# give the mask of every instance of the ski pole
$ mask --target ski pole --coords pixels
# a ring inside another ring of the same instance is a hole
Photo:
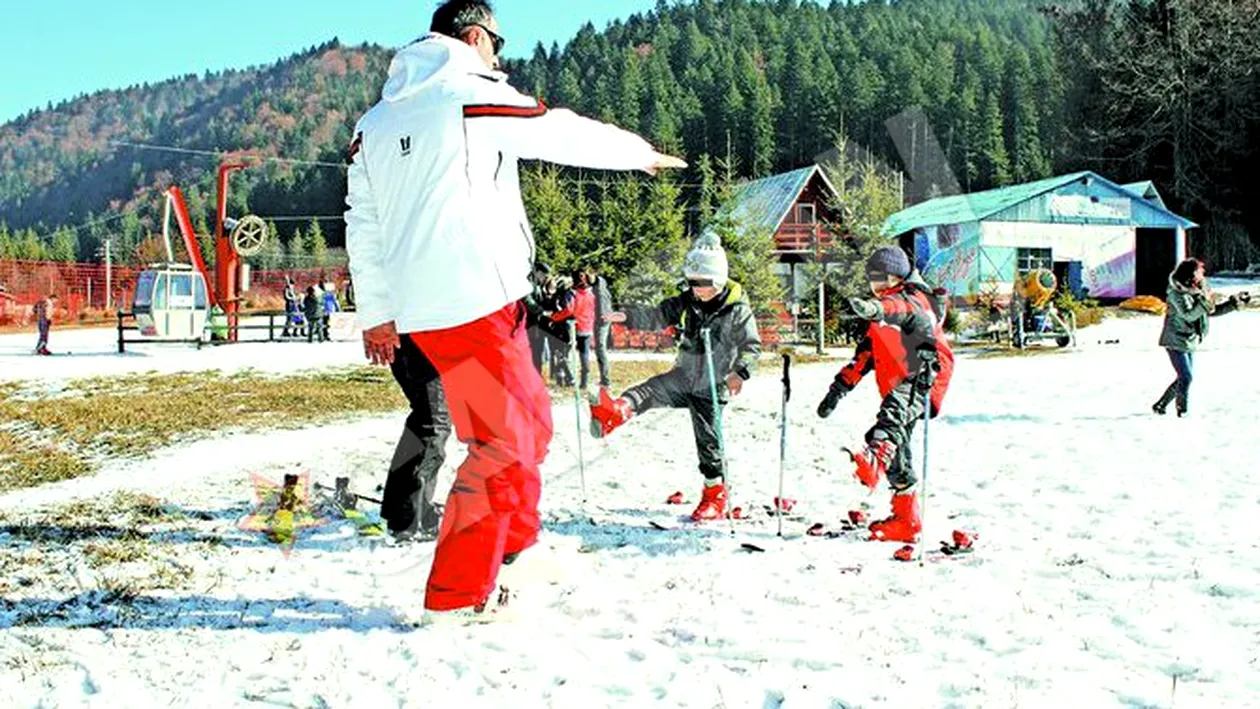
[[[922,501],[920,506],[921,528],[920,533],[922,537],[916,554],[919,564],[923,566],[923,546],[922,539],[926,538],[928,490],[927,486],[929,466],[929,424],[931,416],[931,390],[929,386],[923,392],[923,449],[922,472],[920,482]],[[923,365],[920,377],[926,379],[932,368],[932,363],[928,362]]]
[[[578,459],[581,490],[582,494],[581,503],[582,510],[585,514],[585,506],[587,502],[587,492],[585,478],[581,411],[578,378],[573,378],[573,389],[575,412],[575,422],[577,439]],[[576,333],[573,340],[574,345],[569,354],[571,373],[578,368],[577,355],[577,338]]]
[[[703,339],[708,372],[713,411],[714,425],[718,443],[723,475],[723,481],[726,487],[727,495],[727,503],[732,511],[727,513],[731,529],[731,535],[735,536],[735,531],[733,511],[733,488],[725,450],[723,433],[721,421],[721,411],[717,394],[716,375],[712,353],[710,328],[702,328],[701,333]]]
[[[777,536],[782,538],[782,525],[784,489],[787,431],[787,406],[791,395],[790,372],[790,357],[789,353],[783,353],[783,375],[782,380],[783,388],[781,418],[780,457],[780,468],[778,492],[778,497],[776,501]]]

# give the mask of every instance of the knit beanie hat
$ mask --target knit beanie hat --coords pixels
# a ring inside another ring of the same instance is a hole
[[[685,257],[683,268],[685,277],[689,279],[711,279],[717,288],[724,288],[728,279],[728,265],[727,256],[721,244],[720,237],[713,234],[706,234],[699,237]]]
[[[896,246],[884,246],[875,250],[868,259],[866,265],[866,273],[880,273],[892,275],[905,279],[911,275],[911,266],[907,254],[900,248]]]

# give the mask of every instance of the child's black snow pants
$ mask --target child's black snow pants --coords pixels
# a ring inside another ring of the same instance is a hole
[[[686,408],[690,411],[699,462],[699,470],[706,479],[724,478],[723,462],[712,400],[706,387],[702,392],[696,392],[679,370],[673,370],[651,378],[627,390],[623,395],[630,403],[637,415],[653,408]],[[724,406],[725,402],[719,400],[719,406]],[[725,383],[719,383],[719,387],[725,388]]]
[[[865,434],[868,443],[886,440],[896,445],[896,453],[887,471],[888,482],[896,489],[906,489],[917,483],[918,478],[913,469],[910,444],[913,431],[923,414],[924,395],[914,392],[912,380],[908,379],[888,393],[882,402],[875,425]]]

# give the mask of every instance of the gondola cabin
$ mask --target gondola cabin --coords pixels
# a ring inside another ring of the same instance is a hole
[[[209,312],[206,282],[202,274],[188,264],[160,264],[142,272],[137,279],[133,309],[141,336],[165,340],[187,340],[204,339]]]

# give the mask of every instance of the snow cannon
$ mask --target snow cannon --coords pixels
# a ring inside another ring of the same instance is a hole
[[[1037,310],[1042,310],[1049,304],[1058,288],[1057,278],[1049,269],[1036,269],[1027,274],[1017,282],[1017,288],[1019,295],[1030,303],[1031,307]]]
[[[1058,280],[1052,271],[1042,268],[1032,270],[1016,278],[1012,294],[1011,323],[1012,345],[1018,349],[1023,349],[1027,344],[1044,340],[1054,340],[1061,348],[1075,344],[1076,324],[1074,313],[1069,312],[1066,319],[1058,311],[1052,300],[1058,288]]]

